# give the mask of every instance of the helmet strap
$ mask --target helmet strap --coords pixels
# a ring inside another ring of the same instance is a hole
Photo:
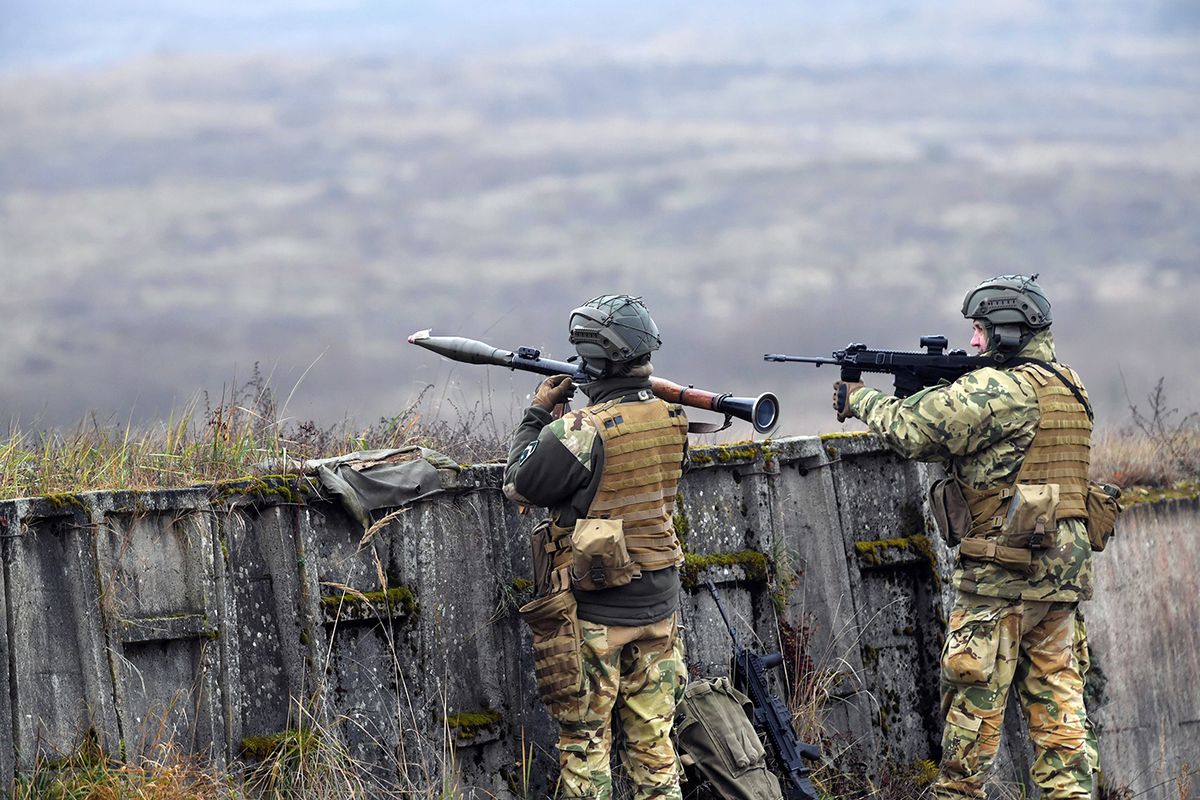
[[[582,362],[589,371],[593,369],[599,372],[598,380],[600,380],[612,377],[614,365],[614,362],[606,359],[595,359],[581,358]]]
[[[988,343],[988,349],[998,355],[1000,360],[1004,360],[1020,352],[1032,338],[1035,332],[1025,326],[1015,323],[1009,323],[997,325],[985,322],[985,332]]]

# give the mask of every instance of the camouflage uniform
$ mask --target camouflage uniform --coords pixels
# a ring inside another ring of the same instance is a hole
[[[675,709],[687,673],[676,622],[680,585],[677,567],[642,572],[640,578],[625,586],[594,591],[575,591],[581,637],[582,690],[566,712],[556,714],[560,727],[560,789],[565,797],[609,799],[613,794],[610,767],[614,714],[620,732],[622,762],[634,784],[636,800],[651,798],[681,799],[679,763],[670,738]],[[505,476],[504,493],[515,501],[549,508],[557,525],[569,527],[585,516],[596,494],[604,468],[603,440],[588,416],[574,411],[555,421],[548,411],[532,406],[514,436]],[[586,387],[593,404],[650,393],[646,378],[618,378],[594,382]],[[687,454],[681,449],[679,457],[681,465]]]
[[[1090,545],[1082,519],[1059,520],[1054,546],[1034,552],[1030,572],[1020,572],[991,561],[981,561],[960,557],[952,579],[958,593],[950,615],[942,665],[944,727],[941,771],[932,793],[935,798],[983,800],[985,782],[999,744],[1009,688],[1015,686],[1026,714],[1036,754],[1032,774],[1047,800],[1090,799],[1093,783],[1088,721],[1083,704],[1083,677],[1077,653],[1076,605],[1091,596],[1093,583]],[[849,399],[849,410],[904,457],[943,463],[949,472],[971,489],[982,490],[1012,484],[1038,429],[1040,413],[1035,390],[1027,377],[1005,369],[981,368],[952,383],[929,388],[901,400],[868,387],[856,389]],[[1054,362],[1051,332],[1042,330],[1033,337],[1019,355]]]

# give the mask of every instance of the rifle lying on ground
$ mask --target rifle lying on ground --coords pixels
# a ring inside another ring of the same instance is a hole
[[[568,374],[579,385],[585,384],[603,376],[599,371],[579,363],[558,361],[542,358],[538,349],[523,347],[514,352],[494,347],[481,341],[455,336],[431,336],[429,329],[412,334],[407,341],[450,359],[465,363],[495,365],[545,375]],[[778,419],[779,405],[775,394],[767,392],[756,398],[735,397],[727,393],[719,394],[682,386],[657,377],[650,377],[651,389],[656,396],[666,401],[725,414],[724,425],[689,423],[689,431],[696,433],[711,433],[728,427],[734,417],[750,422],[758,433],[765,433],[773,429]]]
[[[754,726],[764,731],[779,768],[785,771],[788,785],[784,793],[786,800],[818,800],[818,796],[809,778],[810,771],[803,759],[818,760],[822,757],[818,746],[799,742],[792,725],[790,713],[781,699],[769,690],[766,671],[782,663],[782,653],[772,653],[761,656],[741,645],[735,631],[728,618],[719,594],[711,580],[707,580],[706,585],[713,598],[733,640],[735,656],[734,665],[734,683],[736,688],[751,699],[753,704]]]
[[[851,343],[843,350],[834,351],[831,358],[768,354],[764,355],[764,360],[774,362],[795,362],[839,365],[841,369],[840,380],[851,383],[860,381],[863,372],[888,373],[894,376],[895,396],[903,398],[943,380],[953,382],[967,373],[985,366],[1014,365],[1022,361],[1017,358],[996,360],[989,356],[970,356],[960,349],[944,352],[949,342],[945,336],[922,336],[919,344],[926,352],[871,350],[865,344]]]

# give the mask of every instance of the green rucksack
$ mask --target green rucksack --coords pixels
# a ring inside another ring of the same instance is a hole
[[[783,800],[780,782],[766,767],[765,750],[749,716],[752,706],[750,699],[735,689],[729,677],[691,679],[676,710],[674,730],[677,748],[682,763],[700,773],[718,797],[728,800]]]

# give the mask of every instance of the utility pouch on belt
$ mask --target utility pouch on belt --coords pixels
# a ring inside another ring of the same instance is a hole
[[[543,519],[533,530],[530,535],[531,555],[533,574],[534,595],[540,597],[551,593],[551,578],[553,571],[553,564],[554,550],[552,546],[551,520]]]
[[[588,591],[623,586],[640,576],[641,570],[628,553],[621,519],[598,519],[588,518],[577,520],[571,539],[571,583],[574,588]]]
[[[1060,494],[1060,485],[1053,483],[1039,484],[1015,484],[1013,494],[1000,532],[1009,544],[1034,550],[1046,549],[1056,546],[1057,512]]]
[[[1115,531],[1116,518],[1122,510],[1118,502],[1122,490],[1114,485],[1089,482],[1086,500],[1087,521],[1086,526],[1091,549],[1095,552],[1103,551]]]
[[[951,476],[934,482],[929,491],[930,508],[938,528],[945,542],[950,546],[955,546],[970,532],[972,522],[970,508],[956,479]]]
[[[582,668],[580,652],[580,631],[575,597],[569,589],[535,599],[521,607],[519,612],[532,631],[535,672],[540,697],[555,718],[562,721],[577,713],[578,697],[582,687]]]
[[[691,680],[677,709],[674,730],[682,762],[697,769],[724,800],[782,800],[783,796],[778,778],[767,770],[764,747],[749,718],[751,701],[733,687],[728,677]]]

